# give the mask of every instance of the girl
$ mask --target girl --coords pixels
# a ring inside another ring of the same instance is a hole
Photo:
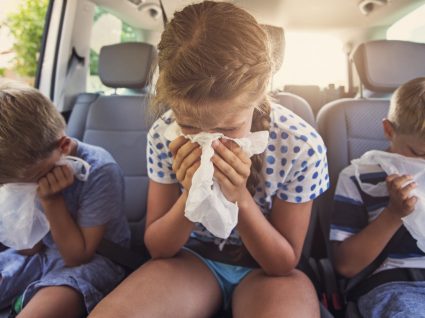
[[[312,200],[328,188],[327,168],[324,145],[318,134],[300,118],[277,104],[272,106],[265,95],[273,68],[266,33],[250,14],[230,3],[205,1],[187,7],[176,14],[163,33],[159,46],[159,73],[154,104],[161,112],[165,106],[170,108],[153,125],[148,135],[148,167],[150,179],[145,242],[152,259],[135,272],[97,307],[90,317],[208,317],[231,302],[234,317],[319,317],[319,307],[313,286],[304,274],[295,269],[300,257],[310,217]],[[268,146],[265,153],[249,158],[236,143],[223,138],[213,143],[214,176],[227,200],[238,204],[239,213],[237,226],[229,238],[224,241],[215,237],[200,224],[196,224],[185,218],[184,211],[193,176],[200,164],[201,148],[181,135],[170,143],[164,136],[165,129],[174,122],[178,123],[184,135],[192,135],[202,132],[217,132],[232,138],[242,138],[255,131],[269,130]]]

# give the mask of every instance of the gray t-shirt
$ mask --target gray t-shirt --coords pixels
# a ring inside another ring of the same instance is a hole
[[[75,221],[81,228],[98,226],[106,224],[106,232],[104,238],[123,246],[129,246],[130,240],[130,230],[124,212],[124,182],[122,172],[119,166],[108,152],[102,148],[86,144],[75,140],[78,144],[76,154],[76,156],[88,162],[91,166],[88,180],[84,182],[76,179],[72,185],[63,191],[64,196],[67,207],[71,215]],[[42,240],[47,246],[52,247],[55,245],[50,233]]]

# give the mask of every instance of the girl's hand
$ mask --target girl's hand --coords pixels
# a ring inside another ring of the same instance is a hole
[[[390,199],[388,207],[388,210],[396,215],[400,218],[406,216],[411,213],[414,209],[418,198],[410,196],[410,192],[416,187],[416,183],[413,180],[411,176],[403,175],[402,176],[394,174],[387,176],[386,181]]]
[[[215,153],[212,158],[212,161],[215,167],[214,176],[219,184],[223,193],[228,200],[234,203],[239,202],[247,190],[246,186],[247,180],[250,175],[251,160],[238,144],[230,140],[225,139],[221,139],[213,142],[213,146]]]
[[[174,158],[172,168],[175,174],[177,179],[183,186],[186,191],[189,191],[192,182],[192,178],[194,174],[200,165],[200,159],[202,152],[201,148],[197,143],[193,143],[182,136],[180,136],[171,142],[169,146],[171,152]]]
[[[62,166],[57,166],[51,170],[48,174],[41,178],[38,182],[38,195],[41,199],[42,203],[53,199],[57,197],[62,191],[74,183],[74,175],[71,169],[68,166],[64,165]]]

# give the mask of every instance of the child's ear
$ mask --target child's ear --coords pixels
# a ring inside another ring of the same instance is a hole
[[[390,120],[389,120],[386,118],[382,121],[384,132],[385,135],[388,140],[392,140],[392,139],[394,135],[394,129],[393,125]]]
[[[66,155],[68,155],[71,151],[71,144],[72,146],[71,140],[69,137],[65,136],[62,136],[59,142],[59,147],[61,154]]]

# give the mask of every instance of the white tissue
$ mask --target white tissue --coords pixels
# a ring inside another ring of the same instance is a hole
[[[224,239],[228,238],[237,224],[238,218],[238,208],[237,203],[233,203],[227,200],[223,193],[221,192],[219,184],[213,179],[214,168],[211,159],[214,153],[212,146],[212,142],[220,138],[226,138],[234,141],[246,152],[249,157],[263,152],[267,146],[269,133],[265,131],[251,133],[247,137],[235,139],[227,137],[220,133],[208,133],[202,132],[195,135],[186,135],[185,137],[199,144],[202,150],[200,166],[193,176],[185,208],[185,216],[193,222],[198,222],[205,226],[207,230],[217,237]],[[169,141],[173,140],[182,134],[180,127],[175,121],[169,126],[165,132],[165,136]]]
[[[66,165],[71,168],[75,177],[79,180],[82,181],[87,181],[90,172],[90,168],[91,168],[90,164],[78,157],[70,156],[63,156],[60,160],[56,162],[57,167],[58,166],[62,165]]]
[[[360,158],[352,161],[355,169],[355,175],[361,189],[372,196],[388,196],[386,182],[382,182],[375,185],[362,183],[359,177],[360,166],[371,165],[375,166],[378,165],[389,175],[393,174],[406,175],[411,175],[418,186],[411,191],[411,195],[418,198],[414,211],[401,219],[404,225],[410,233],[417,241],[417,245],[421,250],[425,252],[425,160],[423,159],[406,157],[398,154],[374,150],[366,153]]]
[[[36,183],[9,183],[0,187],[0,242],[9,247],[18,250],[27,249],[31,248],[43,238],[49,232],[49,224],[44,214],[36,205],[36,194],[38,186]]]
[[[9,183],[0,187],[0,242],[7,246],[17,250],[32,248],[37,243],[47,234],[50,228],[48,221],[43,213],[36,205],[38,183]],[[64,156],[55,165],[68,165],[72,170],[76,178],[82,181],[86,181],[89,175],[90,165],[85,161],[80,158],[69,156]]]

